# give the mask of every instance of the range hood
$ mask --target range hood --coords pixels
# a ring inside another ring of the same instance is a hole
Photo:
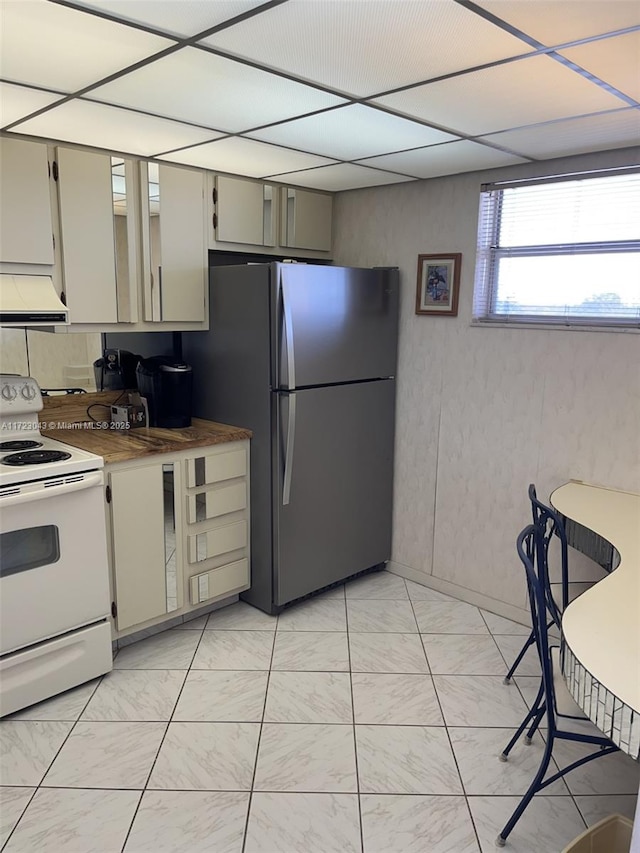
[[[54,287],[52,277],[47,275],[4,274],[0,275],[0,325],[5,326],[22,327],[30,325],[45,326],[69,324],[68,309],[61,301]]]

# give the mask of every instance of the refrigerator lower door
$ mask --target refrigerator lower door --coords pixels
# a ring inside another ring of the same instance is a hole
[[[391,549],[392,494],[395,387],[394,379],[309,389],[276,395],[277,427],[275,434],[273,515],[274,531],[274,604],[281,605],[389,559]]]

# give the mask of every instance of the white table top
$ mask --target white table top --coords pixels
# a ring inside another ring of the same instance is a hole
[[[608,489],[579,482],[570,482],[556,489],[551,496],[551,504],[558,512],[600,535],[614,546],[620,556],[619,567],[569,604],[563,616],[562,624],[565,641],[583,667],[609,691],[636,712],[640,714],[640,495]]]

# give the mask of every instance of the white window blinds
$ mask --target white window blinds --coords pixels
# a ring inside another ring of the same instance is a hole
[[[556,323],[567,325],[640,326],[640,172],[631,170],[613,170],[609,172],[488,185],[481,192],[473,315],[476,322]]]

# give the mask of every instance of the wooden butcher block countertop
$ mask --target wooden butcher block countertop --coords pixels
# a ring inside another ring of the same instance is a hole
[[[79,395],[53,396],[43,398],[44,406],[41,416],[41,432],[48,437],[103,457],[106,464],[126,461],[155,454],[175,452],[251,438],[251,430],[206,420],[194,418],[190,427],[174,429],[158,428],[144,428],[122,429],[110,428],[110,405],[119,398],[122,392],[98,392]]]

